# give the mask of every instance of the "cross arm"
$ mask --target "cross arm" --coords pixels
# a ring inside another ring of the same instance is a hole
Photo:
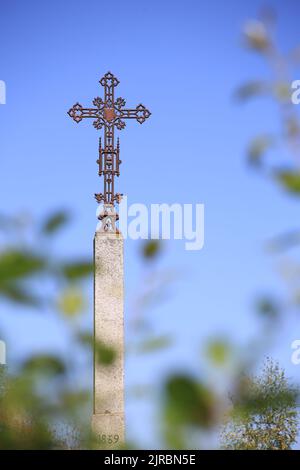
[[[151,114],[150,112],[144,105],[140,104],[134,109],[119,109],[119,117],[122,119],[136,119],[141,125]]]
[[[99,114],[99,110],[96,108],[84,108],[81,104],[77,103],[68,111],[69,116],[76,122],[79,123],[82,119],[87,118],[98,118]]]
[[[105,104],[101,98],[97,97],[93,101],[95,108],[84,108],[80,103],[76,103],[68,112],[69,116],[77,123],[78,123],[83,119],[87,118],[91,118],[95,119],[93,124],[96,129],[101,129],[105,123],[104,110]]]

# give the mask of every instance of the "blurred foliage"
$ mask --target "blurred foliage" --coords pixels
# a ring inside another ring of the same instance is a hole
[[[170,448],[180,449],[188,447],[188,431],[192,428],[207,430],[212,428],[216,421],[215,410],[215,399],[213,391],[196,378],[186,374],[173,374],[166,382],[164,388],[163,407],[164,429],[165,439]]]
[[[66,372],[66,367],[62,360],[55,356],[46,355],[41,353],[40,355],[31,357],[25,361],[22,367],[23,372],[32,374],[37,375],[49,375],[51,376],[62,375]]]
[[[85,310],[86,304],[85,298],[82,294],[78,289],[79,288],[70,287],[63,291],[60,295],[57,301],[57,306],[60,312],[61,312],[67,317],[73,317],[81,314]]]
[[[31,306],[40,304],[40,300],[37,295],[28,292],[28,290],[24,285],[24,281],[30,278],[32,278],[43,273],[47,267],[47,262],[45,258],[29,250],[24,251],[20,251],[19,248],[8,248],[8,249],[0,252],[0,292],[2,296],[9,300],[17,303],[26,304]]]
[[[267,242],[266,246],[267,250],[271,253],[279,253],[284,252],[289,249],[295,247],[297,247],[300,243],[300,230],[293,230],[286,233],[285,233],[275,237]]]
[[[273,321],[275,321],[279,318],[281,311],[280,305],[278,303],[275,299],[270,296],[265,296],[259,298],[256,303],[256,309],[260,315]]]
[[[293,386],[289,384],[284,371],[278,364],[269,359],[266,362],[261,375],[254,377],[243,377],[240,383],[240,388],[232,398],[232,408],[231,415],[222,432],[223,447],[227,449],[246,450],[289,450],[296,441],[298,433],[299,419],[297,408],[299,390]]]
[[[92,351],[96,351],[95,360],[105,366],[112,364],[117,353],[103,341],[94,343],[93,333],[84,330],[80,320],[88,305],[85,289],[85,280],[90,279],[93,272],[93,260],[84,258],[64,259],[56,255],[54,247],[55,239],[61,229],[68,226],[70,218],[68,212],[58,211],[40,222],[36,222],[29,217],[25,223],[19,223],[20,218],[6,215],[0,218],[0,226],[2,242],[0,253],[0,301],[18,304],[18,309],[24,316],[26,307],[35,307],[38,312],[56,311],[68,330],[67,340],[70,345],[71,356],[66,357],[62,354],[54,354],[43,351],[14,364],[9,370],[4,366],[0,368],[0,449],[56,449],[99,448],[100,444],[91,432],[90,417],[92,406],[92,392],[75,383],[74,378],[79,372],[76,354],[84,359],[92,375]]]
[[[165,348],[170,346],[172,343],[172,341],[170,337],[166,335],[158,337],[152,337],[142,342],[141,343],[138,348],[138,351],[142,353],[146,353],[160,351]]]
[[[62,271],[64,275],[68,280],[72,281],[79,280],[83,278],[92,274],[93,272],[93,267],[91,263],[92,262],[83,261],[79,261],[77,262],[67,263],[62,266]]]
[[[52,214],[48,217],[46,219],[42,224],[42,232],[47,235],[51,235],[53,234],[65,226],[68,222],[70,218],[68,212],[64,211],[59,211]]]
[[[255,309],[262,320],[255,338],[245,347],[235,345],[232,339],[213,338],[205,345],[205,356],[209,362],[209,374],[214,374],[213,368],[219,371],[212,382],[206,375],[172,374],[166,381],[163,390],[163,427],[165,440],[169,448],[191,448],[191,436],[196,435],[196,447],[200,448],[203,434],[220,427],[225,413],[229,418],[222,436],[222,444],[224,448],[275,449],[290,449],[296,442],[299,425],[299,417],[297,411],[298,391],[289,384],[282,369],[271,360],[267,362],[261,375],[251,378],[250,372],[256,369],[261,357],[276,337],[276,327],[283,322],[286,308],[292,304],[271,293],[257,299]],[[249,50],[257,54],[271,70],[271,78],[256,77],[243,84],[236,90],[235,97],[240,102],[247,102],[255,98],[271,98],[277,105],[279,111],[278,118],[282,130],[264,130],[252,139],[248,147],[248,162],[287,192],[297,197],[300,193],[299,163],[300,141],[300,124],[297,110],[291,100],[291,75],[294,65],[299,63],[299,47],[283,55],[275,40],[276,16],[272,10],[266,8],[258,19],[247,21],[243,30],[243,42]],[[276,244],[280,249],[296,245],[299,241],[299,231],[295,230],[287,236],[277,237]],[[224,382],[228,390],[234,390],[233,402],[231,406],[224,394]],[[297,269],[298,291],[294,289],[293,295],[295,304],[296,292],[300,293],[299,276],[300,268]],[[271,157],[283,151],[281,163]],[[288,165],[284,160],[286,154],[293,156]],[[219,390],[219,380],[223,385]]]
[[[236,98],[241,101],[244,101],[248,99],[266,94],[268,91],[267,85],[264,82],[260,81],[252,81],[246,83],[242,85],[236,90],[235,95]]]
[[[296,196],[300,195],[299,158],[300,154],[300,122],[297,107],[292,102],[292,75],[295,68],[299,63],[299,46],[290,51],[283,53],[277,43],[276,36],[276,14],[271,8],[263,10],[259,18],[247,21],[244,27],[243,34],[244,42],[248,49],[260,56],[271,73],[271,78],[255,78],[241,85],[235,92],[235,96],[239,101],[244,102],[256,97],[263,97],[272,98],[275,102],[279,111],[278,118],[282,130],[279,134],[277,130],[273,132],[265,131],[253,138],[248,147],[248,156],[249,162],[262,171],[276,182],[280,184],[283,189]],[[286,150],[293,157],[287,166],[282,157],[282,163],[275,164],[265,158],[271,149],[275,154]]]
[[[63,284],[63,279],[68,282],[82,281],[93,273],[93,262],[87,259],[63,260],[50,256],[50,246],[53,236],[57,234],[57,230],[68,222],[69,218],[67,213],[60,211],[52,215],[45,222],[35,224],[42,227],[41,233],[35,233],[35,226],[25,226],[28,237],[33,242],[20,244],[20,239],[16,236],[12,237],[12,232],[19,233],[21,227],[24,231],[24,226],[16,224],[17,218],[6,216],[0,218],[5,221],[4,227],[10,227],[9,235],[4,231],[4,241],[0,254],[0,294],[3,299],[23,305],[40,307],[49,305],[49,299],[43,289],[36,292],[36,281],[43,279],[44,283],[53,282]],[[75,309],[75,301],[83,308],[83,304],[80,289],[75,294],[75,286],[72,291],[67,291],[65,284],[58,303],[64,312],[72,314]],[[43,238],[44,234],[51,235],[46,244]],[[16,240],[13,246],[11,239]]]
[[[295,195],[299,195],[300,193],[300,172],[296,171],[292,171],[280,170],[282,171],[277,171],[275,174],[276,178],[282,185],[286,190]]]
[[[232,354],[232,347],[229,341],[221,339],[216,339],[209,342],[206,349],[206,353],[208,358],[214,365],[218,366],[222,366],[226,364],[230,358]]]
[[[272,46],[271,40],[269,36],[269,33],[267,29],[267,25],[263,22],[255,19],[256,20],[249,20],[245,25],[244,30],[244,34],[245,44],[251,49],[261,53],[268,53]]]
[[[262,158],[265,154],[274,144],[274,139],[272,136],[268,135],[264,134],[266,135],[261,135],[253,139],[249,146],[248,151],[248,157],[249,163],[256,166],[260,166],[262,163]]]
[[[95,357],[97,363],[108,366],[114,363],[117,353],[117,351],[103,342],[98,340],[90,333],[83,332],[78,335],[79,341],[84,345],[94,349]]]

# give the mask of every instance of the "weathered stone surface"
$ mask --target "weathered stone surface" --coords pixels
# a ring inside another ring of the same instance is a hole
[[[96,232],[94,243],[95,274],[94,295],[94,323],[95,339],[102,342],[106,345],[112,347],[118,355],[112,365],[106,366],[95,362],[94,379],[94,413],[92,421],[93,427],[102,443],[111,444],[112,448],[124,441],[124,318],[123,314],[124,306],[124,278],[123,255],[123,236],[119,234]],[[118,440],[118,444],[114,441]]]
[[[94,414],[92,418],[92,427],[96,435],[97,448],[98,447],[102,449],[108,448],[112,449],[116,449],[120,447],[124,444],[125,440],[125,430],[124,413],[116,413],[114,414]]]

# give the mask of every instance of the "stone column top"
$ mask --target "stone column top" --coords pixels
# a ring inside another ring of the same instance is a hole
[[[106,239],[117,239],[123,240],[123,236],[121,232],[106,232],[98,230],[96,230],[95,235],[95,237],[100,237]]]

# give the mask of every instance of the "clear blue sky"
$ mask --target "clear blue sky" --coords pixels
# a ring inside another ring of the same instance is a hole
[[[200,202],[205,204],[205,248],[199,252],[186,252],[182,242],[170,242],[161,264],[181,270],[183,279],[176,286],[169,301],[153,312],[153,321],[158,334],[170,332],[177,338],[176,346],[160,358],[129,360],[127,366],[127,384],[156,382],[171,367],[196,368],[204,338],[226,333],[242,345],[256,330],[252,306],[253,298],[258,292],[273,291],[281,285],[273,270],[273,261],[263,253],[262,242],[270,236],[293,227],[299,219],[299,204],[246,168],[244,150],[251,137],[262,131],[278,128],[276,109],[272,103],[254,102],[245,106],[237,106],[232,99],[234,88],[246,80],[268,74],[263,63],[241,47],[241,28],[245,21],[256,16],[263,4],[260,0],[243,1],[197,0],[138,1],[134,0],[107,2],[93,0],[31,1],[2,0],[0,8],[1,79],[7,83],[7,104],[0,107],[0,136],[1,212],[14,213],[25,209],[38,217],[56,208],[71,208],[76,217],[71,229],[64,233],[57,248],[63,254],[91,254],[96,205],[92,195],[102,187],[96,168],[98,136],[90,121],[76,125],[65,113],[77,101],[88,106],[94,97],[102,94],[98,79],[110,69],[120,80],[117,94],[127,99],[127,105],[145,104],[153,112],[151,117],[143,126],[131,121],[120,135],[123,166],[117,188],[128,195],[130,202],[161,203],[178,203]],[[10,355],[15,356],[44,348],[64,349],[64,339],[59,321],[29,313],[12,315],[10,307],[1,305],[1,325],[10,339]],[[268,2],[275,7],[279,16],[279,42],[285,49],[299,43],[300,4],[295,0]],[[138,242],[128,241],[126,245],[127,325],[129,339],[130,303],[139,284],[141,266],[137,255],[139,246]],[[150,429],[145,424],[151,409],[130,401],[127,411],[130,437],[140,434],[146,443],[154,442]],[[300,369],[290,364],[290,342],[300,336],[300,324],[291,319],[274,354],[295,378],[299,378]]]

